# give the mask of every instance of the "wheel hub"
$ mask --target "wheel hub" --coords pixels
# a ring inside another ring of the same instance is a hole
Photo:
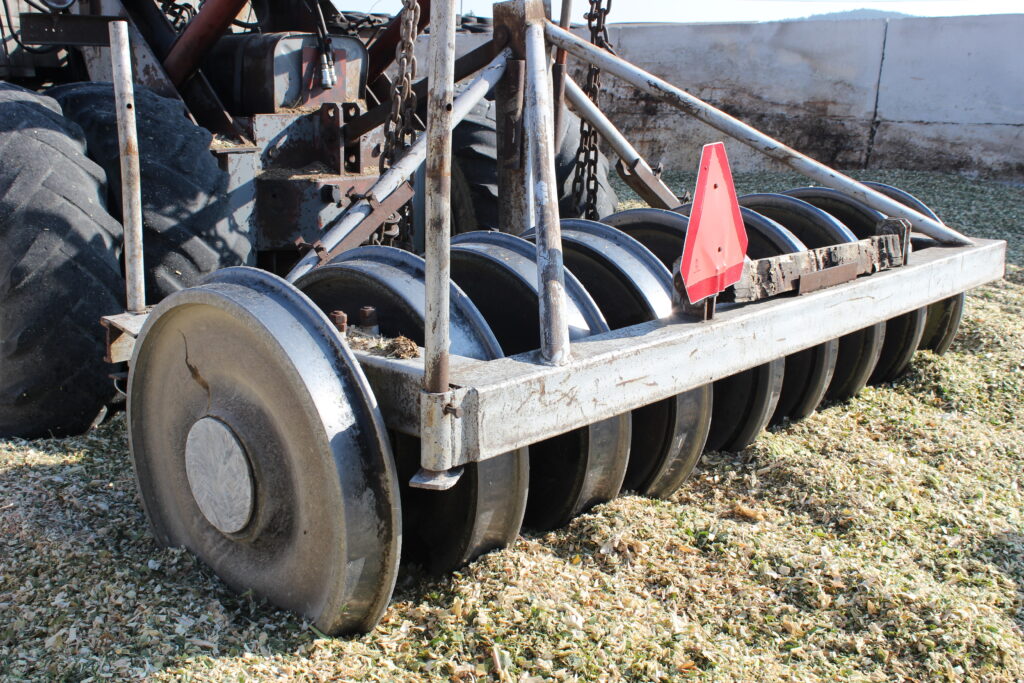
[[[220,420],[207,416],[195,422],[187,435],[185,451],[186,474],[192,494],[200,510],[209,523],[225,534],[234,534],[244,529],[252,517],[255,496],[254,483],[248,457],[243,446],[229,426]]]

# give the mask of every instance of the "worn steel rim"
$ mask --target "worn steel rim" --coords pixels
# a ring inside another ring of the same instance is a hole
[[[129,379],[128,406],[129,440],[140,494],[156,538],[164,545],[188,547],[236,591],[251,591],[278,606],[307,616],[323,632],[333,634],[373,628],[389,602],[397,572],[401,534],[397,477],[380,415],[361,369],[319,309],[284,280],[260,270],[231,267],[217,272],[201,285],[173,293],[153,310],[136,343]],[[226,425],[243,450],[251,472],[253,497],[247,519],[236,529],[217,529],[197,505],[186,472],[186,441],[196,422],[212,418]]]
[[[621,230],[593,221],[571,219],[561,221],[565,265],[580,281],[594,299],[612,330],[669,316],[672,312],[672,276],[654,254]],[[710,426],[712,401],[711,384],[698,388],[632,411],[632,433],[629,462],[623,487],[653,497],[667,497],[689,477],[701,456]],[[532,232],[524,235],[528,240],[533,238]]]
[[[454,569],[488,551],[511,544],[520,532],[527,499],[529,478],[528,452],[525,448],[477,463],[467,464],[457,485],[446,491],[424,491],[407,485],[419,467],[420,439],[403,434],[391,433],[402,491],[405,537],[403,555],[439,573]],[[382,336],[393,337],[401,334],[423,345],[425,321],[425,261],[418,256],[395,248],[370,246],[347,251],[329,264],[305,275],[294,284],[325,312],[341,310],[353,316],[364,304],[376,307]],[[479,310],[454,282],[449,290],[451,353],[484,361],[502,357],[501,348]]]
[[[927,307],[927,319],[919,348],[931,350],[940,356],[948,350],[957,333],[962,317],[967,293],[962,293],[934,303]],[[868,181],[864,184],[917,211],[937,221],[942,222],[934,211],[915,196],[904,190],[881,183]],[[933,240],[926,238],[926,244],[934,244]]]
[[[740,203],[786,226],[809,248],[813,249],[840,243],[857,241],[856,235],[836,218],[823,210],[795,197],[781,194],[762,193],[749,195],[739,198]],[[885,322],[839,337],[834,371],[825,396],[833,400],[843,400],[853,397],[863,389],[875,367],[882,350],[885,331]]]
[[[705,448],[709,450],[742,450],[751,444],[768,424],[778,402],[783,383],[785,360],[780,358],[730,377],[724,378],[713,383],[712,417]],[[602,221],[641,241],[670,271],[681,255],[689,220],[686,216],[676,212],[657,209],[643,208],[627,210],[607,217]],[[750,234],[750,241],[782,245],[797,244],[795,238],[780,227],[773,229],[771,222],[749,210],[740,208],[746,224],[754,226]],[[689,211],[689,205],[685,205],[680,211]]]
[[[628,413],[577,429],[530,446],[530,488],[525,519],[527,526],[542,529],[557,528],[593,505],[613,499],[620,491],[628,462],[632,420]],[[451,264],[453,280],[467,293],[484,316],[508,356],[539,348],[536,246],[520,238],[498,232],[472,232],[455,236],[452,241]],[[578,280],[567,271],[565,277],[568,321],[571,339],[577,340],[609,330],[597,306]]]
[[[891,381],[905,372],[923,336],[928,312],[927,307],[887,320],[881,352],[868,382],[875,385]],[[819,187],[806,187],[788,190],[784,194],[799,198],[831,214],[850,229],[860,240],[874,236],[877,224],[887,216],[869,207],[862,202],[836,190]]]

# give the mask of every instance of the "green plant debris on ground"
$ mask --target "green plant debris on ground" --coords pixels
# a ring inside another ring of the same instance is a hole
[[[974,235],[1009,240],[1007,278],[971,292],[960,335],[946,357],[920,352],[906,377],[764,435],[744,453],[708,453],[695,477],[667,502],[628,496],[598,507],[552,534],[525,534],[511,548],[489,554],[457,573],[433,580],[406,571],[382,623],[367,636],[324,639],[301,619],[232,593],[185,551],[157,548],[138,503],[122,419],[76,439],[0,442],[0,679],[69,679],[138,677],[231,680],[270,678],[406,680],[835,680],[1021,680],[1024,676],[1024,426],[1017,417],[1024,411],[1024,189],[1010,185],[941,174],[878,171],[868,175],[915,192],[952,225]],[[802,183],[783,174],[738,175],[740,191],[778,190]]]

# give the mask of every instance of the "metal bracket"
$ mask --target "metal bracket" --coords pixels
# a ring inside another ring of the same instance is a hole
[[[413,197],[414,190],[409,182],[404,182],[393,192],[382,201],[378,201],[372,192],[366,196],[371,205],[371,213],[364,218],[355,229],[346,236],[333,249],[327,250],[319,241],[310,246],[317,253],[320,265],[327,263],[336,256],[365,242],[385,221],[392,214],[399,209]],[[304,246],[299,244],[300,250]]]
[[[904,263],[908,262],[911,251],[911,234],[912,226],[909,220],[902,218],[896,218],[888,217],[878,222],[876,229],[876,235],[896,235],[899,239]]]
[[[133,353],[135,341],[148,317],[150,311],[139,313],[126,312],[101,318],[100,322],[106,330],[106,351],[104,359],[107,363],[116,363],[125,362],[131,359]]]
[[[844,283],[863,275],[891,269],[905,264],[903,247],[898,236],[889,234],[863,240],[746,262],[741,278],[727,293],[734,302],[748,302],[761,300],[786,292],[796,291],[801,294]]]
[[[462,390],[451,390],[441,393],[432,393],[424,391],[420,393],[420,412],[421,468],[409,482],[412,487],[433,490],[448,490],[457,483],[462,473],[462,468],[456,465],[456,444],[461,443],[462,433],[461,423],[462,411],[461,402],[466,392]]]
[[[122,17],[116,16],[30,13],[19,14],[21,40],[26,44],[33,45],[86,46],[106,47],[110,45],[108,24],[113,21],[123,21]]]
[[[621,179],[645,201],[652,207],[668,210],[673,210],[679,207],[682,202],[665,183],[651,168],[643,158],[637,157],[631,166],[627,167],[621,158],[616,162],[616,169]]]

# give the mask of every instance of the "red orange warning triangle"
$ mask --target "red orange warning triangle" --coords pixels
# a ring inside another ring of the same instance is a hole
[[[680,272],[689,302],[695,303],[720,292],[740,279],[748,242],[723,142],[717,142],[703,146],[695,193],[681,261]]]

